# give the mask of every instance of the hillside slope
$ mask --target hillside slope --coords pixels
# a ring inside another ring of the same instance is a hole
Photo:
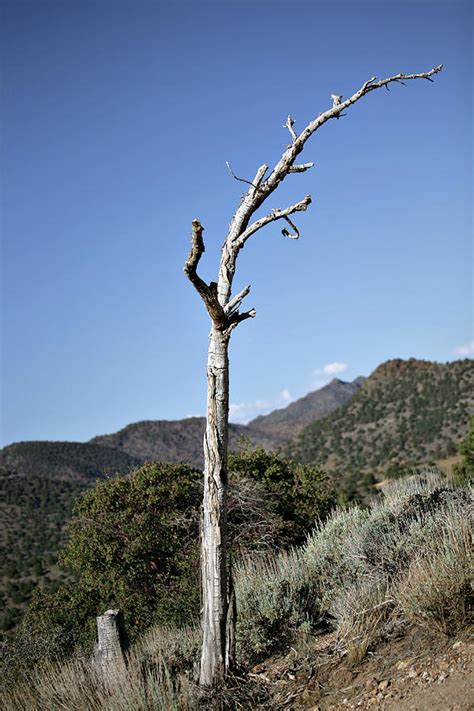
[[[21,442],[9,446],[0,451],[0,547],[1,555],[0,580],[0,593],[2,604],[1,629],[6,632],[15,625],[21,615],[22,610],[39,580],[46,583],[55,579],[58,573],[55,564],[57,551],[65,541],[65,524],[70,515],[72,504],[79,494],[98,479],[113,473],[125,473],[136,467],[141,461],[125,453],[93,445],[71,442]]]
[[[51,479],[63,479],[85,483],[108,474],[119,473],[124,473],[141,463],[141,459],[122,451],[112,451],[108,448],[95,444],[75,442],[47,441],[29,441],[15,443],[0,450],[0,472],[11,472],[23,477],[34,475],[41,476]]]
[[[248,423],[248,427],[267,433],[285,440],[292,439],[308,425],[312,422],[323,418],[350,400],[360,389],[366,379],[361,376],[350,382],[345,382],[335,378],[329,383],[317,390],[309,393],[305,396],[291,403],[287,407],[276,410],[265,416],[260,416]]]
[[[286,448],[286,454],[303,462],[317,462],[329,469],[345,474],[352,471],[370,471],[382,473],[392,466],[400,466],[433,461],[456,452],[456,445],[466,433],[470,414],[474,411],[474,361],[468,359],[442,364],[412,359],[406,361],[397,359],[384,363],[373,372],[353,399],[322,420],[310,424]]]
[[[205,418],[194,417],[171,421],[166,420],[156,421],[143,421],[131,424],[115,433],[93,437],[89,444],[98,445],[102,448],[110,448],[114,451],[122,452],[142,460],[157,460],[171,462],[184,462],[199,468],[203,468],[203,439],[205,428]],[[229,445],[231,449],[237,449],[242,438],[271,450],[281,440],[278,436],[271,433],[261,432],[255,428],[242,425],[231,424],[229,428]]]

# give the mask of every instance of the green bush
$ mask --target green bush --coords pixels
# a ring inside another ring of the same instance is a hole
[[[230,481],[234,477],[242,477],[259,482],[264,486],[265,490],[276,497],[276,511],[286,523],[286,543],[296,544],[303,542],[308,533],[320,519],[324,519],[335,504],[335,493],[327,474],[320,466],[297,463],[283,457],[279,453],[268,452],[261,448],[253,450],[244,448],[240,451],[229,455],[229,463]]]
[[[455,507],[445,512],[441,534],[433,538],[430,548],[420,548],[412,560],[406,575],[402,578],[396,592],[397,607],[400,613],[407,619],[430,629],[436,628],[445,634],[451,634],[467,621],[473,609],[474,598],[472,587],[472,554],[469,521]]]
[[[454,466],[453,469],[453,483],[462,486],[466,484],[474,479],[474,415],[470,419],[469,430],[465,437],[459,445],[458,450],[462,458],[461,463]]]
[[[68,528],[69,539],[60,556],[61,565],[71,571],[75,579],[60,585],[54,592],[35,591],[19,632],[19,636],[48,638],[48,629],[56,643],[47,657],[51,659],[61,653],[70,653],[77,644],[90,646],[95,636],[95,617],[111,607],[123,609],[128,636],[133,640],[153,623],[182,622],[197,614],[199,609],[199,567],[198,536],[202,473],[185,465],[175,464],[147,463],[128,476],[103,480],[77,500]]]

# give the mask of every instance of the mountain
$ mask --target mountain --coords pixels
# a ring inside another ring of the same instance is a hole
[[[192,417],[179,420],[143,421],[131,424],[113,434],[97,436],[92,439],[89,444],[125,453],[143,460],[158,460],[172,462],[179,462],[183,461],[202,470],[203,464],[203,439],[205,427],[205,418]],[[232,450],[238,448],[240,441],[244,438],[253,444],[262,446],[269,449],[273,448],[280,440],[271,433],[261,432],[254,428],[242,425],[231,424],[229,428],[229,445]]]
[[[360,389],[365,381],[365,377],[359,377],[351,382],[345,382],[335,378],[331,382],[319,389],[310,393],[281,409],[276,410],[265,416],[260,416],[251,421],[248,426],[261,432],[265,432],[281,439],[290,439],[294,437],[312,422],[325,417],[352,398]]]
[[[308,425],[285,449],[285,454],[303,462],[317,462],[344,475],[354,471],[380,473],[386,472],[391,468],[403,469],[413,464],[429,462],[456,453],[456,445],[467,432],[469,417],[474,411],[474,360],[467,359],[443,364],[414,359],[406,360],[395,359],[384,363],[373,372],[350,401],[323,419]]]
[[[199,468],[203,466],[202,444],[205,427],[205,418],[193,417],[174,421],[144,421],[131,424],[113,434],[97,436],[90,440],[90,444],[123,452],[142,460],[151,459],[174,462],[184,461]],[[229,449],[237,449],[243,438],[252,444],[271,449],[294,436],[309,423],[326,415],[349,400],[361,388],[364,378],[358,378],[349,384],[335,378],[328,384],[283,408],[264,416],[259,416],[247,425],[229,424]]]

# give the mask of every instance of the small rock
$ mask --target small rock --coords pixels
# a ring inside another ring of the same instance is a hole
[[[297,679],[296,678],[294,674],[288,673],[288,678],[293,681]]]
[[[378,701],[382,701],[384,698],[384,696],[382,692],[378,692],[380,693],[377,693],[376,697],[375,697]]]
[[[396,666],[397,670],[401,671],[409,667],[411,663],[411,660],[402,660],[398,662]]]
[[[390,680],[386,679],[380,682],[378,686],[379,690],[382,691],[386,690],[390,684]]]
[[[419,673],[416,669],[412,668],[408,671],[408,677],[411,678],[416,678],[419,674]]]
[[[378,680],[373,676],[369,676],[366,681],[366,686],[367,688],[371,688],[377,686],[378,684]]]
[[[458,649],[463,646],[464,646],[464,643],[461,641],[456,641],[452,646],[453,649]]]

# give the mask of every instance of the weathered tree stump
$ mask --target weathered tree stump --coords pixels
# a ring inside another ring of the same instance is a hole
[[[106,611],[103,615],[97,617],[97,642],[94,651],[94,661],[97,671],[101,674],[107,677],[113,676],[117,672],[123,671],[126,663],[125,654],[127,644],[123,620],[123,616],[120,610],[115,610],[111,609]]]

